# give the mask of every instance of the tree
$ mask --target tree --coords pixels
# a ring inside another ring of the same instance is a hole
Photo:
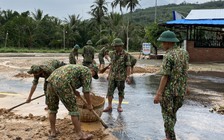
[[[74,46],[77,41],[78,38],[81,38],[80,34],[78,28],[79,30],[80,24],[80,17],[79,15],[75,16],[77,15],[69,15],[69,18],[67,19],[65,19],[65,23],[67,24],[64,25],[64,29],[66,32],[66,45],[69,46]]]
[[[119,5],[120,11],[123,16],[123,14],[122,7],[123,9],[126,5],[125,4],[125,0],[114,0],[111,4],[112,9],[113,9],[117,7],[117,5]]]
[[[165,28],[160,26],[159,27],[157,23],[153,23],[151,24],[148,26],[147,26],[145,30],[147,30],[144,32],[146,32],[145,36],[147,41],[151,43],[153,48],[155,49],[155,55],[157,55],[157,52],[159,44],[157,40],[162,32],[165,31]]]
[[[102,27],[102,23],[105,22],[104,19],[105,15],[107,15],[107,12],[108,10],[106,6],[107,6],[107,2],[104,0],[95,0],[93,5],[91,5],[91,12],[89,12],[93,17],[93,18],[92,22],[96,22],[91,24],[95,24],[99,25],[99,41],[101,38],[101,33]]]
[[[47,16],[48,18],[48,14],[43,16],[43,11],[39,9],[35,10],[35,13],[32,12],[32,15],[34,19],[34,20],[39,21],[40,21],[46,18]]]
[[[108,10],[106,6],[107,6],[107,2],[104,0],[95,0],[93,5],[91,5],[91,12],[89,12],[93,17],[94,18],[95,18],[98,24],[101,24],[102,22],[102,18],[106,15]]]
[[[127,9],[130,9],[130,13],[134,13],[133,12],[135,9],[138,4],[139,6],[139,0],[125,0],[125,6],[127,6]]]

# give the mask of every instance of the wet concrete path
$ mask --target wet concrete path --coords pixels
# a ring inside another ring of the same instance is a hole
[[[125,93],[126,93],[123,105],[124,112],[118,113],[116,109],[118,100],[117,91],[115,91],[115,96],[113,104],[113,111],[110,113],[103,113],[102,118],[109,126],[112,132],[118,139],[123,140],[160,140],[164,138],[164,133],[163,122],[161,114],[160,106],[153,104],[153,98],[158,87],[160,76],[156,75],[138,74],[140,75],[135,74],[134,77],[135,84],[130,85],[126,85]],[[209,108],[202,105],[196,102],[190,100],[186,100],[182,108],[178,111],[177,118],[178,120],[175,129],[178,140],[223,140],[224,134],[224,116],[214,113],[210,113]],[[28,95],[31,85],[32,78],[21,79],[17,78],[8,79],[1,76],[0,85],[1,83],[0,92],[2,93],[7,92],[11,98],[4,99],[5,94],[1,94],[1,104],[8,105],[3,107],[8,108],[20,103],[25,100]],[[13,110],[18,113],[22,113],[26,114],[31,112],[35,115],[46,115],[46,112],[43,111],[44,106],[44,97],[35,101],[20,108]],[[105,75],[101,75],[99,80],[93,80],[92,88],[94,93],[101,96],[106,96],[107,86],[107,81]],[[37,90],[35,93],[34,97],[42,94],[42,88],[43,82],[41,80]],[[67,111],[62,107],[59,111],[59,116],[67,116]],[[16,100],[18,95],[22,100]],[[220,79],[222,83],[222,78]],[[212,82],[217,82],[216,80]],[[203,77],[200,79],[204,79]],[[107,101],[105,105],[107,105]]]
[[[159,85],[160,76],[156,75],[150,75],[143,74],[139,75],[134,76],[135,85],[126,85],[125,93],[126,93],[123,106],[124,112],[118,113],[116,109],[118,100],[117,91],[115,91],[115,94],[113,106],[113,111],[110,113],[103,113],[102,118],[112,129],[113,134],[119,139],[124,140],[160,140],[164,138],[163,120],[162,119],[160,105],[153,104],[153,98],[157,89]],[[209,108],[206,108],[202,105],[196,102],[190,100],[186,100],[182,108],[178,111],[177,118],[178,120],[175,128],[177,139],[184,140],[204,140],[209,139],[222,140],[224,136],[224,116],[217,114],[209,112]],[[93,89],[94,89],[96,93],[104,93],[107,91],[103,87],[107,87],[107,83],[105,79],[101,77],[101,79],[94,83]],[[220,78],[222,79],[213,80],[215,83],[224,81],[224,78]],[[99,84],[101,88],[97,88]],[[202,76],[201,79],[205,79]],[[200,86],[200,84],[197,85]]]

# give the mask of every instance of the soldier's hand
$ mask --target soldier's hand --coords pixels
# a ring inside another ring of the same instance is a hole
[[[31,101],[31,99],[29,97],[26,101],[26,103],[30,103]]]
[[[106,79],[109,80],[109,74]]]
[[[190,90],[188,86],[186,89],[186,95],[190,95]]]
[[[129,84],[131,84],[131,80],[130,77],[127,77],[126,79],[126,83]]]
[[[161,94],[156,94],[154,98],[154,104],[156,104],[160,103],[161,99]]]
[[[93,106],[88,104],[87,107],[87,109],[91,110],[89,111],[93,110]]]
[[[80,92],[79,91],[75,91],[75,95],[78,97],[80,97]]]

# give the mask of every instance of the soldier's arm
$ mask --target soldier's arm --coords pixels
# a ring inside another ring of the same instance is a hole
[[[84,94],[84,96],[86,100],[88,105],[87,106],[88,109],[90,110],[94,109],[93,108],[90,96],[90,92],[83,92]]]
[[[154,103],[156,104],[160,102],[162,94],[163,94],[164,90],[168,80],[168,75],[163,75],[160,81],[160,84],[155,97],[154,99]]]
[[[33,84],[30,90],[29,96],[28,97],[26,101],[28,104],[31,100],[32,96],[36,89],[37,85],[38,84]]]

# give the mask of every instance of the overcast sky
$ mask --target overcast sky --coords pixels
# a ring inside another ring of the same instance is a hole
[[[61,19],[68,18],[68,15],[80,15],[81,19],[87,19],[91,16],[87,13],[90,11],[90,7],[93,3],[96,0],[0,0],[0,10],[11,10],[19,12],[19,13],[27,11],[34,12],[38,9],[42,10],[44,15],[48,14],[48,15],[57,17]],[[155,6],[155,2],[156,0],[140,0],[140,5],[142,5],[135,8],[137,9],[142,8],[146,8]],[[157,6],[158,5],[165,5],[171,3],[176,3],[178,4],[184,1],[184,0],[157,0]],[[212,0],[185,0],[185,1],[189,3],[197,3],[195,2],[201,3],[210,1]],[[108,3],[108,10],[111,11],[111,8],[110,3],[114,0],[106,0]]]

